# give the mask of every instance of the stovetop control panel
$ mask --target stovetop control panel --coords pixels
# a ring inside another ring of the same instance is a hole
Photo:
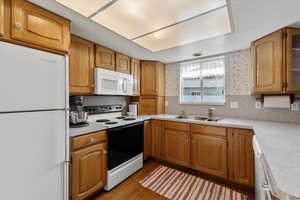
[[[120,105],[109,105],[93,106],[85,106],[84,109],[89,114],[96,114],[107,113],[118,112],[122,112],[124,108],[124,106],[119,104]]]

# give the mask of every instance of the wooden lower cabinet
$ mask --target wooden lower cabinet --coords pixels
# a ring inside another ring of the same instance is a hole
[[[234,129],[230,128],[228,133],[229,149],[228,153],[230,162],[229,169],[229,179],[235,182],[245,185],[254,186],[254,155],[252,142],[253,134],[252,130],[240,129]]]
[[[149,120],[144,122],[144,150],[143,154],[144,156],[144,160],[146,160],[151,157],[151,121]]]
[[[226,139],[221,137],[204,135],[192,133],[191,138],[191,168],[213,175],[224,178],[227,178],[227,143]]]
[[[90,134],[83,136],[79,136],[72,140],[71,146],[81,148],[76,150],[71,153],[72,162],[71,163],[71,186],[70,191],[72,200],[82,200],[86,198],[101,189],[105,185],[106,181],[106,142],[101,139],[106,138],[101,135],[106,133],[102,131],[90,135]],[[97,144],[93,143],[97,142]]]
[[[175,126],[174,129],[165,129],[164,132],[164,148],[163,159],[169,162],[171,162],[185,167],[189,167],[190,165],[190,133],[184,131],[178,130],[177,131]]]
[[[162,144],[163,126],[163,121],[159,120],[152,120],[151,123],[151,153],[153,157],[158,159],[162,159]]]

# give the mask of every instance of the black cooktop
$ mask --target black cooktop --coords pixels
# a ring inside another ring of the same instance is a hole
[[[79,128],[89,126],[89,123],[81,123],[77,124],[70,124],[70,128]]]
[[[112,124],[117,124],[119,122],[110,121],[105,123],[106,124],[109,124],[107,125]]]
[[[96,120],[96,122],[109,122],[111,120],[105,119],[100,119]]]
[[[128,117],[123,119],[123,120],[128,121],[135,120],[137,119],[132,117]]]

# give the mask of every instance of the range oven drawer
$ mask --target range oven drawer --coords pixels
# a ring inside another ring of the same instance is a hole
[[[142,122],[138,122],[140,123],[136,123],[125,126],[109,129],[108,130],[108,142],[107,140],[108,148],[108,170],[114,169],[114,168],[131,159],[143,152],[143,143],[144,127],[144,123]]]

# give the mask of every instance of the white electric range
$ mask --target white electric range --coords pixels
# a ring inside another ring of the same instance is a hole
[[[104,189],[108,191],[120,183],[128,177],[143,167],[143,157],[144,135],[144,122],[145,118],[129,117],[122,116],[123,105],[107,105],[105,106],[91,106],[83,108],[90,114],[86,124],[81,124],[76,127],[70,128],[70,136],[76,136],[102,130],[107,130],[107,183]]]

